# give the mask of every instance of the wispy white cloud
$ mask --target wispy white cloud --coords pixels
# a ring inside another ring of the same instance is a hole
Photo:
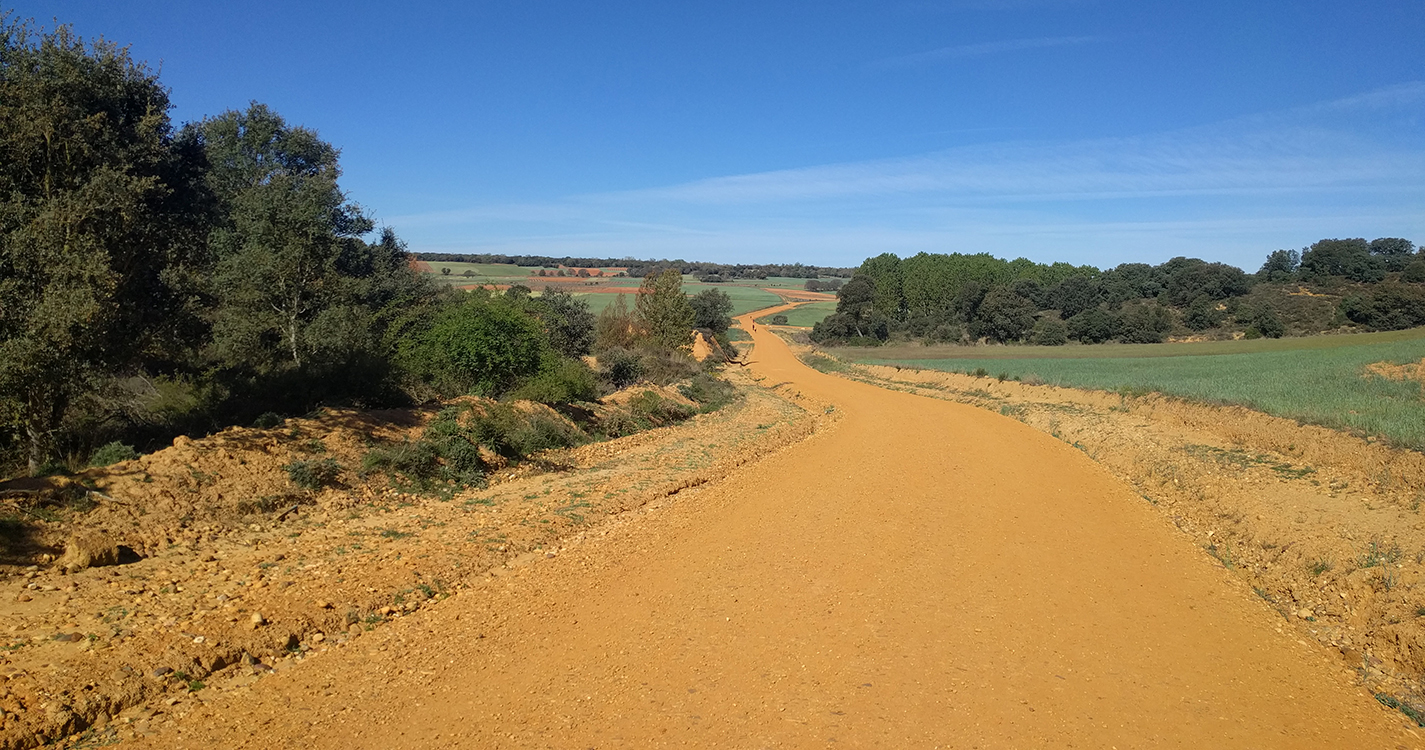
[[[1109,37],[1097,36],[1061,36],[1057,37],[1026,38],[995,41],[945,47],[927,51],[900,56],[889,57],[870,63],[870,67],[883,69],[888,68],[907,67],[951,59],[981,56],[1052,47],[1075,46],[1108,41]]]
[[[732,260],[757,258],[852,264],[873,253],[966,250],[1100,264],[1185,253],[1252,265],[1269,249],[1302,245],[1321,236],[1403,236],[1425,241],[1425,137],[1418,124],[1425,113],[1425,83],[1413,82],[1329,102],[1201,127],[1134,137],[1064,142],[1011,142],[953,149],[917,156],[725,176],[649,189],[574,196],[545,203],[476,206],[459,211],[396,217],[391,221],[417,248],[566,255],[693,257]]]

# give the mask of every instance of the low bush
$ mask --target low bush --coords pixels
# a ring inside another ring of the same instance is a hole
[[[652,350],[644,352],[641,361],[643,379],[655,385],[668,385],[690,378],[701,370],[698,362],[683,352]]]
[[[137,459],[140,455],[133,446],[125,444],[119,441],[112,441],[95,450],[88,462],[90,467],[102,467],[128,460]]]
[[[545,404],[567,404],[595,400],[598,396],[598,384],[594,373],[581,361],[563,358],[551,359],[537,374],[509,393],[507,397],[518,400],[527,400]]]
[[[788,325],[788,317],[784,314],[776,314],[770,319],[770,323],[774,325]]]
[[[343,468],[338,462],[330,458],[295,461],[284,467],[293,483],[302,488],[315,491],[338,484]]]
[[[661,426],[686,419],[694,415],[696,411],[693,407],[664,397],[653,391],[647,390],[638,394],[629,401],[629,410],[635,417],[653,427]]]
[[[721,408],[736,398],[737,394],[736,388],[729,383],[705,372],[695,376],[686,384],[679,387],[680,393],[690,400],[699,404],[704,412],[714,411]]]
[[[598,375],[613,391],[625,388],[637,382],[642,376],[643,372],[641,356],[635,351],[622,348],[611,348],[598,355]]]
[[[1067,323],[1053,315],[1039,318],[1035,323],[1030,334],[1031,343],[1042,346],[1058,346],[1066,344],[1069,340]]]
[[[372,449],[363,460],[363,472],[379,471],[426,492],[442,485],[448,487],[481,486],[489,467],[480,449],[513,461],[546,450],[574,446],[587,441],[588,437],[576,426],[547,411],[523,411],[510,403],[496,403],[477,408],[465,404],[444,408],[416,440]]]
[[[269,411],[261,414],[252,422],[252,426],[256,428],[268,429],[276,427],[280,425],[284,422],[284,418],[280,415],[274,412]]]

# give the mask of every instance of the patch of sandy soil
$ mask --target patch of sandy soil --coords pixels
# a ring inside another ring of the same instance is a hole
[[[98,507],[53,523],[37,522],[23,560],[15,547],[0,572],[0,748],[25,748],[78,733],[72,744],[141,738],[220,692],[249,685],[320,653],[362,642],[385,624],[418,612],[477,582],[560,552],[604,521],[722,476],[734,467],[811,433],[817,420],[801,407],[733,372],[746,397],[719,411],[697,416],[683,424],[546,454],[493,476],[489,487],[442,497],[407,493],[353,471],[372,443],[413,436],[432,411],[333,412],[270,429],[233,428],[200,440],[180,438],[168,449],[84,475]],[[122,549],[120,563],[64,573],[63,540],[93,534]],[[342,486],[313,493],[295,488],[283,467],[294,461],[328,458],[345,466]],[[674,389],[656,389],[665,397],[685,401]]]
[[[1425,522],[1420,509],[1425,496],[1425,454],[1391,447],[1379,441],[1271,416],[1244,408],[1207,405],[1157,395],[1129,396],[890,366],[866,366],[837,362],[841,375],[878,386],[970,404],[1017,420],[1076,448],[1137,489],[1141,497],[1281,615],[1276,629],[1326,644],[1372,691],[1391,694],[1425,717]],[[1372,366],[1383,377],[1419,378],[1419,365]]]
[[[1425,388],[1425,358],[1418,363],[1412,363],[1398,364],[1385,361],[1368,364],[1364,374],[1398,382],[1417,381]]]

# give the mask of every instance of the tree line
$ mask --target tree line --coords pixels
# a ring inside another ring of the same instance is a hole
[[[1302,250],[1275,250],[1254,275],[1226,264],[1179,256],[1161,264],[1126,263],[1107,270],[1059,263],[1042,265],[1022,258],[1008,261],[985,254],[919,254],[904,260],[890,253],[868,258],[838,292],[837,310],[817,325],[810,336],[819,343],[874,345],[894,339],[952,343],[992,342],[1055,345],[1073,342],[1157,343],[1178,335],[1276,337],[1351,328],[1385,330],[1425,325],[1425,252],[1401,237],[1371,240],[1323,239]]]
[[[728,264],[677,259],[643,260],[628,258],[590,258],[495,254],[469,254],[430,252],[419,252],[414,255],[419,260],[433,263],[454,262],[512,265],[556,269],[560,267],[573,268],[624,268],[627,276],[640,278],[671,267],[709,283],[738,279],[765,279],[769,277],[816,279],[823,277],[850,277],[855,269],[805,265],[800,263],[788,264]]]
[[[630,372],[691,372],[692,362],[680,352],[695,322],[725,336],[731,305],[725,294],[686,297],[678,273],[649,275],[634,310],[614,326],[596,318],[585,303],[557,290],[461,291],[439,288],[414,270],[410,253],[392,228],[379,226],[340,188],[340,150],[258,102],[180,126],[170,120],[170,96],[155,72],[112,41],[86,41],[64,26],[49,30],[0,14],[0,470],[25,465],[32,474],[63,457],[71,468],[99,445],[118,438],[152,447],[181,433],[200,433],[329,404],[368,406],[406,404],[463,394],[516,395],[557,404],[594,398]],[[614,352],[622,371],[593,370],[580,358],[598,349]]]

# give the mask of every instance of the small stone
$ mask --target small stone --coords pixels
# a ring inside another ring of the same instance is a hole
[[[348,628],[348,632],[353,635],[361,633],[363,629],[361,623],[351,623]]]
[[[173,673],[175,671],[170,667],[165,667],[159,667],[152,672],[152,676],[159,678],[165,677]]]
[[[316,607],[320,609],[329,609],[333,608],[333,603],[323,600],[317,600],[315,603]]]
[[[322,632],[318,632],[313,634],[310,639],[312,643],[320,643],[325,640],[325,636]]]
[[[249,619],[251,625],[254,628],[267,624],[262,614],[258,612],[254,612]]]
[[[33,598],[30,594],[21,592],[17,597],[17,601],[22,602],[29,602],[33,600]]]

